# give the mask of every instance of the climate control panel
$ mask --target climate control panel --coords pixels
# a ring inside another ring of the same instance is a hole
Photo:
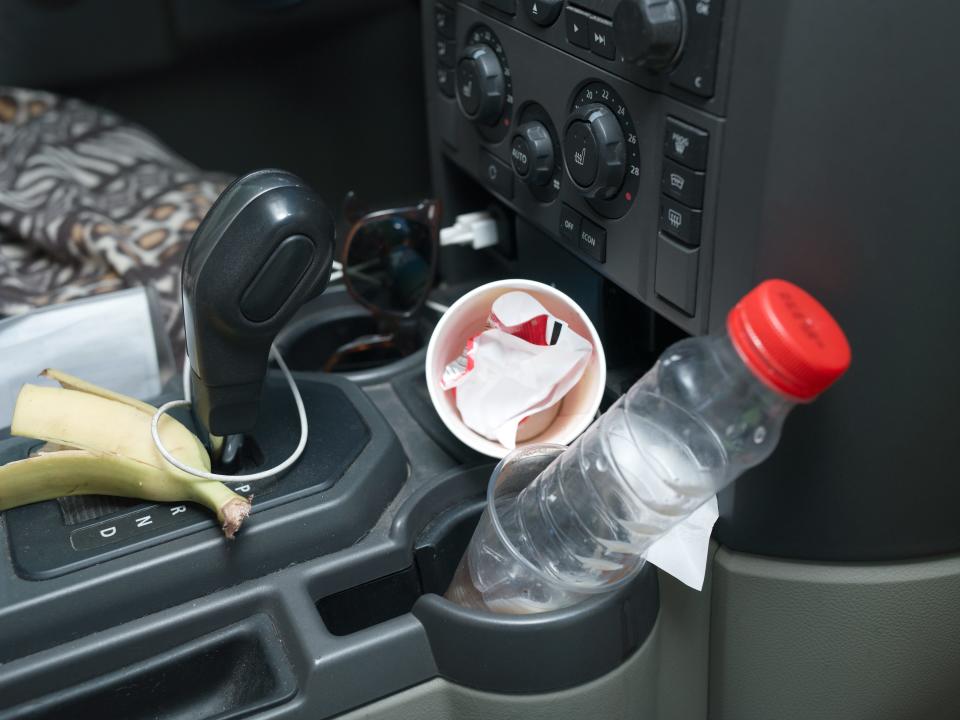
[[[514,0],[442,0],[427,11],[436,50],[431,75],[433,149],[441,174],[439,183],[458,182],[464,172],[519,215],[570,250],[587,265],[689,331],[701,332],[707,325],[704,297],[709,293],[716,184],[713,157],[720,145],[723,123],[721,85],[713,81],[710,98],[683,93],[671,79],[682,68],[691,49],[692,13],[719,12],[719,2],[697,6],[683,0],[622,0],[618,2],[518,2]],[[713,79],[723,75],[713,66]]]

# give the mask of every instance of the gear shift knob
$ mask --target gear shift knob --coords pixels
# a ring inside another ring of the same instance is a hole
[[[270,345],[280,330],[305,301],[323,292],[329,279],[334,251],[335,227],[332,215],[316,194],[300,178],[280,170],[259,170],[238,179],[223,191],[199,226],[186,251],[182,273],[182,295],[194,414],[210,433],[220,436],[251,431],[256,422],[262,385],[266,372]]]

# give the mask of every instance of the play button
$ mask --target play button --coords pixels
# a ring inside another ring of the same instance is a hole
[[[566,33],[568,42],[579,47],[586,49],[590,49],[590,38],[588,32],[588,16],[581,10],[572,6],[568,6],[565,11]],[[544,10],[543,5],[543,0],[535,0],[541,7],[541,14]],[[560,8],[560,3],[557,3],[557,13]],[[535,20],[539,24],[546,24],[539,21]]]

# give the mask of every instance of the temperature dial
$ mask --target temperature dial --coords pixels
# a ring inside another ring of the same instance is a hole
[[[623,135],[619,123],[609,108],[599,103],[591,103],[576,108],[567,122],[564,137],[564,153],[568,173],[580,192],[587,197],[607,199],[617,195],[624,177],[626,154]]]
[[[459,61],[457,71],[457,94],[460,107],[466,116],[478,122],[489,125],[497,123],[501,116],[505,102],[505,80],[500,62],[492,49],[485,45],[472,45],[467,47]]]
[[[591,207],[604,218],[619,218],[626,214],[637,194],[640,174],[640,154],[638,136],[632,119],[623,100],[611,86],[604,82],[592,81],[582,86],[576,95],[563,134],[563,154],[568,176],[574,185],[586,198]]]
[[[474,122],[479,133],[489,142],[497,142],[505,136],[509,127],[513,104],[511,73],[502,45],[494,32],[484,25],[476,25],[467,36],[467,46],[459,57],[456,70],[456,88],[458,103],[464,115]]]

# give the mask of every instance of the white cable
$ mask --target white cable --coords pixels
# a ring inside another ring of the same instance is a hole
[[[494,217],[487,211],[478,211],[457,216],[453,225],[440,230],[439,239],[441,247],[453,245],[470,245],[476,250],[494,246],[498,244],[498,234],[497,223]]]
[[[441,315],[445,313],[449,310],[449,306],[440,303],[429,299],[424,302],[425,306],[437,312]]]
[[[160,438],[158,426],[160,418],[172,409],[189,405],[190,399],[172,401],[162,405],[152,417],[151,426],[151,435],[156,448],[167,461],[182,471],[199,478],[224,482],[250,482],[275,476],[286,470],[300,458],[306,446],[308,434],[308,427],[305,407],[300,393],[293,376],[274,345],[270,345],[270,357],[276,361],[287,381],[297,407],[301,430],[300,440],[294,452],[285,460],[273,468],[246,475],[230,475],[213,473],[190,467],[178,460],[164,447]],[[189,385],[189,369],[185,369],[184,377]],[[189,362],[185,362],[185,368],[189,368]]]

